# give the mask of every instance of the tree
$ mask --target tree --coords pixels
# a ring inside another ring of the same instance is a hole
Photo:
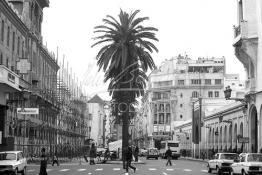
[[[124,136],[122,140],[122,148],[123,152],[128,146],[128,131],[130,115],[130,109],[137,103],[136,98],[144,95],[144,91],[146,84],[147,77],[146,72],[150,69],[155,69],[156,67],[152,58],[151,55],[154,51],[158,52],[158,48],[150,41],[158,41],[154,32],[159,30],[153,27],[145,27],[140,24],[150,18],[144,17],[136,18],[136,15],[141,11],[137,10],[129,14],[121,10],[120,9],[119,21],[109,15],[105,16],[108,18],[103,19],[104,24],[95,27],[94,33],[99,34],[93,39],[97,41],[91,46],[93,47],[97,45],[102,45],[96,57],[100,72],[101,68],[105,73],[105,77],[104,81],[110,81],[108,88],[109,93],[112,98],[111,103],[115,104],[116,114],[120,114],[123,125],[122,135]]]

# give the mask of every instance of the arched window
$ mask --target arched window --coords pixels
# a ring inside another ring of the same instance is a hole
[[[231,146],[232,140],[232,125],[230,125],[229,128],[229,133],[228,142]]]
[[[240,132],[239,133],[243,138],[243,123],[241,122],[240,127],[240,131],[239,129]]]
[[[222,126],[220,127],[219,138],[219,143],[222,143],[222,134],[223,136],[222,130]]]
[[[193,91],[192,94],[192,98],[198,98],[199,97],[199,93],[197,91]]]
[[[237,124],[235,124],[234,128],[234,132],[233,135],[234,133],[233,140],[234,144],[237,140]]]
[[[224,142],[226,145],[227,141],[227,126],[225,126],[224,131]]]

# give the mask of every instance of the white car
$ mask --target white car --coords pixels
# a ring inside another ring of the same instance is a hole
[[[231,174],[256,174],[254,175],[262,174],[262,154],[254,153],[242,153],[239,157],[239,159],[236,159],[232,165],[231,166]]]
[[[26,171],[27,162],[25,157],[23,155],[22,151],[7,151],[5,152],[0,152],[0,174],[5,173],[12,173],[16,175],[18,173],[22,173],[22,175],[25,175]]]
[[[208,161],[208,172],[210,173],[213,171],[211,170],[216,170],[219,175],[225,172],[227,172],[229,173],[231,169],[231,165],[233,162],[238,156],[236,153],[216,153],[214,159]]]

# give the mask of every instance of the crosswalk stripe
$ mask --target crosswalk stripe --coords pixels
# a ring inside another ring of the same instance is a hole
[[[119,168],[113,168],[114,171],[119,171],[121,169]]]
[[[87,169],[79,169],[76,171],[85,171]]]
[[[150,171],[155,171],[157,169],[153,168],[149,168]]]
[[[91,175],[93,173],[88,173],[88,175]]]
[[[203,172],[208,172],[208,170],[200,170]]]
[[[165,169],[168,171],[174,171],[174,169]]]
[[[66,172],[64,171],[69,171],[69,169],[62,169],[59,171]]]
[[[52,169],[48,169],[45,171],[49,172],[53,170]]]
[[[169,175],[167,173],[163,172],[163,175]]]
[[[104,169],[100,168],[98,169],[94,170],[96,171],[102,171]]]
[[[193,170],[188,169],[184,169],[184,171],[188,171],[188,172]]]

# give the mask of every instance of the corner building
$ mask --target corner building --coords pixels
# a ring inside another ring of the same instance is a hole
[[[57,72],[59,67],[53,53],[49,52],[42,44],[41,26],[43,18],[43,9],[49,6],[49,0],[1,0],[0,3],[0,98],[0,129],[2,136],[0,147],[0,151],[7,150],[23,150],[26,156],[34,154],[40,154],[41,147],[46,147],[48,152],[52,152],[56,143],[57,121],[57,116],[59,109],[57,97]],[[39,114],[17,114],[17,108],[39,108]],[[24,64],[20,67],[19,62],[23,60],[31,65],[28,67]],[[23,69],[32,67],[29,70]]]

